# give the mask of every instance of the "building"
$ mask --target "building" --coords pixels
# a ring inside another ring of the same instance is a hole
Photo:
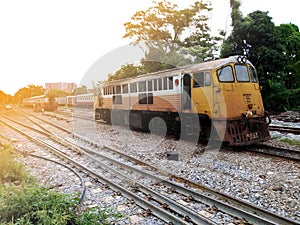
[[[73,92],[76,87],[77,89],[77,85],[78,84],[74,83],[59,82],[55,83],[45,83],[46,92],[47,91],[48,91],[52,89],[61,90],[71,92]]]

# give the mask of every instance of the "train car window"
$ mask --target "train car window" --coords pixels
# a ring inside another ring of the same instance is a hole
[[[123,86],[122,84],[122,93],[124,94],[128,93],[128,84],[124,84]]]
[[[250,74],[252,82],[253,82],[257,83],[258,81],[256,72],[254,68],[254,67],[251,66],[250,69]]]
[[[152,93],[148,93],[148,104],[153,104],[153,94]]]
[[[169,78],[165,77],[163,79],[163,90],[167,90],[168,88],[168,79]]]
[[[236,77],[237,81],[240,82],[249,82],[250,80],[248,73],[248,69],[246,65],[235,65]]]
[[[116,94],[121,94],[121,87],[122,86],[118,85],[116,87]]]
[[[147,94],[145,93],[141,93],[143,94],[139,94],[139,104],[147,104]]]
[[[140,81],[139,83],[138,81],[139,92],[146,92],[146,81]]]
[[[114,95],[113,98],[113,104],[122,104],[122,95]]]
[[[158,90],[162,90],[162,79],[160,79],[162,78],[158,79]]]
[[[193,77],[194,77],[193,84],[194,89],[196,87],[204,87],[204,72],[198,72],[200,73],[195,73]]]
[[[234,80],[234,78],[232,68],[231,66],[227,66],[222,68],[217,71],[218,78],[220,82],[233,82]]]
[[[152,80],[148,81],[148,91],[153,91],[153,89]]]
[[[168,82],[169,86],[168,84],[168,89],[171,90],[173,89],[173,77],[168,77]]]
[[[130,86],[130,92],[133,93],[137,92],[137,83],[135,82],[136,83],[131,83]]]
[[[157,82],[158,82],[156,78],[154,81],[154,91],[157,91],[158,89]]]
[[[211,86],[211,76],[210,72],[205,72],[205,86]]]

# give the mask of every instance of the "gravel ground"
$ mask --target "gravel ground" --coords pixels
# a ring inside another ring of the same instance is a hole
[[[200,145],[180,140],[175,140],[172,138],[164,138],[155,136],[148,133],[135,132],[125,128],[87,121],[74,118],[72,125],[74,132],[78,133],[104,145],[112,146],[133,156],[160,167],[196,182],[218,190],[259,206],[270,211],[300,222],[300,163],[295,161],[254,153],[242,152],[237,149],[233,150],[209,150]],[[174,152],[179,154],[180,161],[168,160],[167,152]],[[269,143],[277,143],[274,140]],[[89,115],[88,111],[84,114]]]
[[[295,220],[300,223],[300,163],[295,161],[253,153],[246,152],[242,152],[237,149],[233,150],[206,149],[201,145],[188,142],[167,137],[162,138],[148,133],[136,132],[120,127],[73,118],[72,122],[67,122],[53,118],[43,117],[62,126],[72,129],[76,133],[86,137],[100,144],[114,147],[130,155],[184,177],[201,184],[213,188],[264,208],[273,212],[289,218]],[[87,207],[95,204],[94,198],[103,198],[98,205],[104,206],[106,201],[110,200],[112,206],[114,200],[108,198],[113,194],[101,195],[98,194],[104,192],[105,188],[95,188],[91,187],[87,195],[84,203]],[[139,216],[141,212],[133,206],[131,213],[132,218],[137,220],[136,224],[161,224],[161,221],[142,219]],[[179,161],[172,160],[168,160],[168,152],[179,153]],[[81,110],[75,113],[92,116],[91,110]],[[58,173],[59,178],[54,177],[49,180],[66,180]],[[42,172],[44,178],[48,171],[46,170]],[[9,131],[1,129],[2,134]],[[137,214],[137,218],[134,218],[133,212]],[[89,183],[94,184],[93,179]],[[47,168],[51,167],[46,165]]]

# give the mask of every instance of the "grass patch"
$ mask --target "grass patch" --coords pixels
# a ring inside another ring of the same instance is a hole
[[[291,145],[295,145],[299,146],[300,145],[300,141],[298,140],[291,139],[285,138],[284,139],[280,139],[281,142],[283,142],[287,143]]]
[[[22,182],[28,179],[29,177],[23,166],[24,165],[20,163],[15,160],[18,156],[15,151],[13,151],[9,145],[2,145],[1,143],[0,152],[0,183],[5,183]]]
[[[50,225],[65,225],[70,224],[77,225],[100,224],[107,225],[111,223],[111,221],[117,221],[125,217],[122,214],[108,209],[102,210],[97,208],[89,209],[81,213],[77,213],[73,210],[77,205],[79,201],[79,194],[72,195],[59,193],[40,186],[34,180],[25,170],[23,165],[16,160],[18,158],[18,154],[14,153],[11,147],[0,143],[0,221],[0,225],[33,225],[37,224]]]

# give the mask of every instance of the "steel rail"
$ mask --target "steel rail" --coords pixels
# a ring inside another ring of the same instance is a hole
[[[87,139],[87,142],[99,148],[103,147],[112,151],[118,154],[128,158],[133,161],[141,165],[143,165],[165,174],[169,177],[172,178],[178,182],[183,183],[214,196],[219,199],[223,200],[223,202],[227,202],[227,204],[218,202],[216,202],[216,199],[202,195],[201,195],[196,192],[191,191],[192,195],[196,199],[200,201],[205,202],[210,205],[217,205],[220,210],[228,213],[229,214],[244,218],[256,224],[295,224],[295,221],[289,219],[278,215],[261,208],[249,203],[243,201],[226,194],[217,191],[182,178],[158,168],[136,159],[121,152],[108,146],[100,146],[92,141]],[[179,186],[174,183],[173,184],[176,188],[181,186]],[[81,139],[85,139],[84,137],[80,136]],[[48,124],[53,124],[51,123],[47,121]],[[187,191],[184,189],[183,193]],[[66,130],[64,127],[62,130]],[[72,133],[69,130],[68,133]],[[58,127],[57,125],[54,126]]]
[[[123,195],[129,199],[134,199],[137,204],[146,209],[150,209],[154,215],[163,220],[175,224],[190,224],[190,222],[183,219],[174,215],[164,208],[160,208],[150,202],[145,200],[137,195],[126,189],[112,182],[108,179],[81,164],[67,156],[61,152],[55,147],[44,141],[37,138],[33,137],[18,129],[8,124],[0,119],[0,121],[9,127],[15,130],[28,138],[38,144],[48,148],[54,154],[70,162],[74,165],[81,170],[86,171],[94,177],[108,184],[113,187],[112,189],[118,192],[119,190]],[[196,219],[196,222],[200,224],[215,225],[217,224],[204,217],[200,215],[197,217],[191,215],[192,218]],[[157,193],[155,193],[149,189],[147,193],[151,193],[162,201],[165,201],[172,205],[172,201],[169,201],[166,197],[161,196]],[[174,205],[174,210],[180,211],[184,208],[177,204]],[[183,210],[188,213],[186,214],[190,215],[189,211],[185,209]],[[107,166],[105,167],[109,170],[112,170]],[[147,188],[143,187],[144,190],[147,190]]]
[[[276,131],[283,132],[287,133],[300,134],[300,128],[298,127],[292,127],[280,126],[274,125],[270,125],[268,126],[271,131]]]

